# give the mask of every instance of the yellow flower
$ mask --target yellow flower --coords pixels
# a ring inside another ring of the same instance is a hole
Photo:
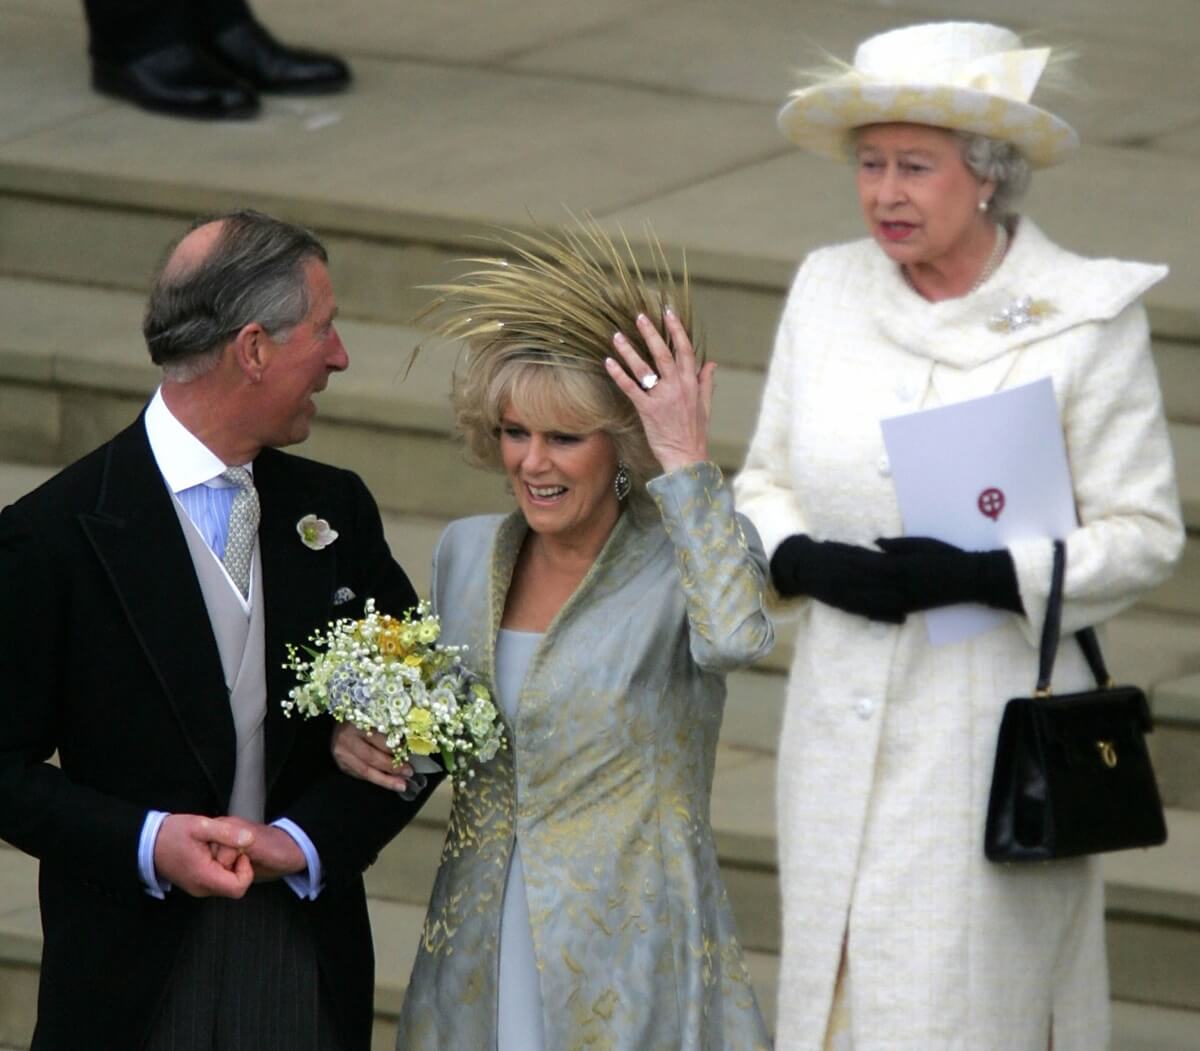
[[[412,708],[408,714],[406,722],[407,728],[410,734],[428,734],[433,728],[434,722],[432,713],[422,708]]]
[[[406,742],[410,751],[419,755],[429,755],[437,750],[437,745],[430,735],[434,725],[433,715],[427,709],[415,708],[409,711],[406,723],[407,727]]]
[[[437,749],[437,744],[431,739],[415,735],[409,733],[406,738],[407,745],[410,752],[419,755],[432,755]]]

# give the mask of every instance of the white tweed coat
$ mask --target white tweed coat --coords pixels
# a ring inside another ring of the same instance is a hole
[[[932,648],[920,614],[900,626],[877,624],[806,599],[788,604],[799,620],[779,754],[779,842],[784,924],[777,1041],[779,1051],[820,1051],[845,935],[849,968],[849,1001],[855,1051],[1045,1051],[1052,1025],[1055,1051],[1096,1051],[1106,1046],[1109,1025],[1100,873],[1096,859],[1002,868],[984,860],[982,838],[998,722],[1006,699],[1031,691],[1050,574],[1052,542],[1038,540],[1011,548],[1026,614],[972,641]],[[754,439],[735,489],[739,507],[757,526],[769,555],[791,533],[866,545],[903,530],[879,427],[880,418],[977,397],[1049,375],[1060,405],[1080,524],[1069,538],[1063,634],[1110,617],[1167,576],[1182,550],[1183,534],[1171,454],[1140,296],[1167,273],[1162,266],[1080,258],[1053,245],[1029,219],[1022,219],[1004,263],[983,290],[932,305],[907,288],[896,266],[869,240],[818,250],[800,268],[784,310]],[[1020,331],[992,332],[987,319],[1026,294],[1054,312]],[[1056,689],[1083,688],[1087,666],[1069,641],[1056,667]]]

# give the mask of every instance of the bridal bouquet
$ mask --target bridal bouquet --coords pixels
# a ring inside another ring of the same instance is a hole
[[[424,601],[399,619],[376,611],[373,599],[367,599],[362,620],[343,618],[331,623],[326,632],[315,632],[305,647],[287,646],[288,660],[283,667],[296,673],[299,683],[282,703],[286,715],[296,711],[308,718],[328,713],[340,722],[349,722],[364,731],[383,734],[397,764],[437,753],[451,778],[473,776],[474,763],[489,761],[504,744],[503,727],[487,687],[460,660],[467,647],[437,645],[441,625]]]

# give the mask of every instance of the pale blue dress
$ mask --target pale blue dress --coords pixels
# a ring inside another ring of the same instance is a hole
[[[544,1051],[541,992],[525,888],[519,840],[514,844],[504,896],[500,933],[498,992],[497,1051]],[[533,654],[542,638],[541,634],[502,629],[498,633],[495,657],[497,698],[511,725],[516,725],[520,694]]]

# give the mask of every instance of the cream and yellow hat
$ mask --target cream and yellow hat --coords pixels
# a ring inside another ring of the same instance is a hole
[[[1035,169],[1056,164],[1078,145],[1078,135],[1064,120],[1028,102],[1050,58],[1050,48],[1026,49],[1013,31],[987,23],[945,22],[901,28],[871,37],[857,47],[853,64],[793,92],[777,117],[781,129],[789,139],[804,149],[839,160],[846,157],[850,129],[876,123],[908,122],[977,133],[1015,144]]]

